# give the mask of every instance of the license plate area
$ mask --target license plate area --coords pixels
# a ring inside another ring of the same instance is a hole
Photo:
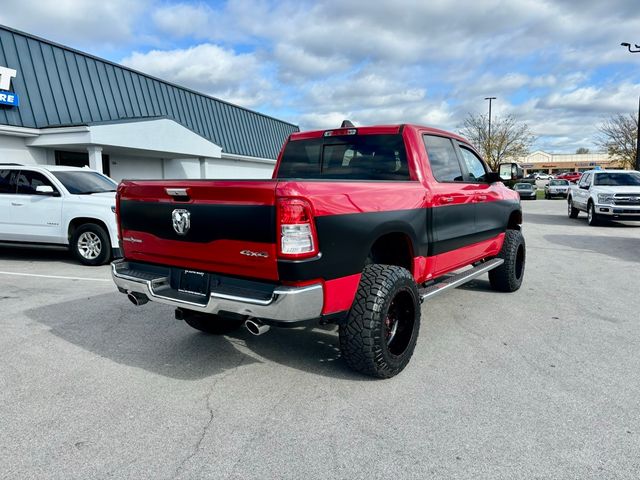
[[[179,275],[178,290],[179,292],[204,297],[208,296],[209,292],[209,275],[205,273],[191,270],[181,270]]]

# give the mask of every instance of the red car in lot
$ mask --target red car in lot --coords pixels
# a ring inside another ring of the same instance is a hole
[[[560,179],[567,180],[572,183],[574,183],[578,181],[582,175],[582,173],[580,172],[567,172],[557,175],[556,174],[556,179]]]

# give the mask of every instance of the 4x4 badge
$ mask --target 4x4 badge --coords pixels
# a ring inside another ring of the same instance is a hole
[[[172,224],[174,229],[177,234],[182,235],[186,235],[190,228],[190,211],[183,209],[175,209],[172,213]]]

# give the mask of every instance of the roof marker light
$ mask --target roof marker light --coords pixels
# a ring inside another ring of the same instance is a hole
[[[338,136],[349,135],[356,135],[357,133],[357,129],[353,128],[348,128],[350,129],[344,129],[328,130],[324,132],[324,137]]]

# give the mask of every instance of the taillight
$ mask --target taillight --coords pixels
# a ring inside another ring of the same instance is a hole
[[[317,240],[313,216],[311,206],[306,200],[294,198],[286,198],[278,200],[278,231],[279,235],[278,248],[278,252],[279,256],[290,258],[305,258],[315,256],[318,252]]]

